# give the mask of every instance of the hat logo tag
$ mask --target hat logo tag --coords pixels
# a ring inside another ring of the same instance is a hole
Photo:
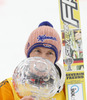
[[[49,47],[49,48],[53,46],[50,44],[43,44],[44,47]]]
[[[58,41],[57,40],[55,37],[43,35],[42,36],[40,35],[37,37],[38,41],[44,42],[43,41],[47,39]]]

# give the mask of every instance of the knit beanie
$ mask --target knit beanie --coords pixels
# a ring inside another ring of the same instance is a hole
[[[30,55],[30,54],[34,48],[39,47],[43,47],[51,49],[55,52],[56,58],[55,63],[60,59],[61,51],[61,41],[59,36],[55,29],[54,29],[52,24],[50,22],[46,21],[45,21],[41,23],[40,23],[37,29],[34,30],[30,35],[26,44],[25,49],[25,53],[28,58]]]

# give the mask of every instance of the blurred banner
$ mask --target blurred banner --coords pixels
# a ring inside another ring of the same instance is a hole
[[[59,3],[60,7],[59,5],[60,15],[61,31],[62,40],[63,54],[63,62],[66,72],[65,91],[66,89],[66,100],[86,100],[86,93],[85,84],[84,65],[83,56],[82,39],[82,35],[81,28],[80,15],[79,4],[79,0],[59,0]]]

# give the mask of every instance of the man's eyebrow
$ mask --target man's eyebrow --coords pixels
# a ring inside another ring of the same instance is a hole
[[[47,51],[49,52],[53,52],[54,54],[54,51],[52,50]]]
[[[40,50],[40,48],[38,47],[33,50],[38,49]]]

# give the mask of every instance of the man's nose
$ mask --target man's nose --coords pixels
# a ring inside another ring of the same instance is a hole
[[[44,53],[39,56],[45,59],[47,59],[46,53],[45,55]]]

